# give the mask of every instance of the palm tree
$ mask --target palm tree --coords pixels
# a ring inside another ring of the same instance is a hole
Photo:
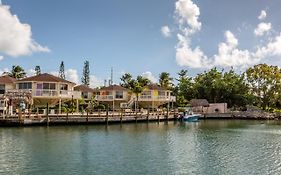
[[[135,82],[131,84],[133,84],[132,88],[131,86],[131,90],[136,96],[136,105],[135,103],[136,106],[136,110],[137,108],[139,99],[139,95],[144,91],[144,86],[141,85],[138,81],[134,80],[131,80]]]
[[[12,68],[11,72],[7,72],[3,73],[6,74],[10,76],[11,77],[12,77],[16,79],[20,79],[26,77],[26,73],[22,67],[17,65],[14,65]]]
[[[159,83],[161,87],[168,89],[170,89],[173,84],[173,82],[172,84],[173,78],[171,78],[169,73],[167,72],[162,72],[159,76]]]
[[[126,74],[122,75],[121,79],[120,77],[121,83],[120,84],[122,87],[130,89],[131,88],[132,76],[130,73],[124,73]]]

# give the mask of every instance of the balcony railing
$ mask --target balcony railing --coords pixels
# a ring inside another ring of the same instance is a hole
[[[54,90],[37,90],[39,89],[36,90],[32,93],[33,97],[50,97],[67,98],[72,98],[72,97],[76,99],[77,98],[81,98],[81,92],[77,91],[73,91],[59,90],[60,91]]]
[[[175,97],[173,96],[156,96],[146,95],[142,95],[139,97],[139,101],[175,101]]]
[[[101,101],[105,100],[108,101],[113,100],[113,95],[97,95],[96,98],[96,100]]]

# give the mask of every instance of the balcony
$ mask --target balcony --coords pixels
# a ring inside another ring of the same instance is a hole
[[[139,97],[139,101],[166,101],[175,102],[176,99],[175,96],[156,96],[146,95],[142,95],[140,96]]]
[[[108,95],[98,95],[94,98],[96,98],[96,100],[101,101],[114,101],[112,100],[119,101],[117,100],[122,101],[127,101],[128,96],[124,96],[116,95],[118,96]]]
[[[36,90],[32,92],[32,96],[35,97],[46,97],[63,98],[72,98],[77,99],[81,98],[81,92],[77,91],[73,91],[59,90],[60,91],[54,90]]]
[[[96,100],[101,101],[112,101],[113,99],[113,95],[97,95],[96,98]]]

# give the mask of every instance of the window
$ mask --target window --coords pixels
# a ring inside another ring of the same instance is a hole
[[[0,88],[0,94],[5,94],[5,85],[4,84],[2,85],[1,83]]]
[[[55,84],[56,83],[43,83],[43,89],[46,90],[55,90],[56,89]]]
[[[84,99],[88,99],[88,92],[82,92],[82,96]]]
[[[147,96],[151,96],[151,91],[144,91],[142,94],[142,95]]]
[[[26,83],[19,83],[18,85],[20,90],[21,89],[32,89],[32,83],[30,82]]]
[[[61,84],[60,86],[60,90],[68,90],[68,85],[66,84]]]
[[[165,96],[165,91],[158,91],[158,95],[161,96]]]
[[[112,91],[107,91],[106,90],[105,95],[112,95]]]
[[[115,98],[119,99],[123,99],[123,91],[116,91]]]

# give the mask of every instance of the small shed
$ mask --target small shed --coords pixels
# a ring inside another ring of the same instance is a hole
[[[192,111],[195,112],[204,112],[204,107],[209,107],[209,102],[205,99],[192,99],[190,102],[190,103],[192,107]]]
[[[194,107],[209,107],[209,102],[205,99],[192,99],[190,102],[191,106]]]

